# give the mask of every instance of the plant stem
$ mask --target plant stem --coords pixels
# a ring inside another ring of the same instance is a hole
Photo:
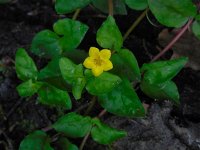
[[[92,109],[94,106],[96,102],[96,96],[94,96],[91,101],[90,105],[89,106],[85,112],[85,114],[84,115],[90,114],[89,113]]]
[[[54,128],[51,127],[53,126],[47,126],[47,127],[40,129],[45,132],[46,132]]]
[[[83,150],[84,146],[87,141],[87,140],[89,137],[91,131],[93,127],[93,125],[90,130],[86,135],[81,143],[80,148],[79,146],[79,150]],[[101,116],[105,115],[106,111],[105,109],[101,111],[97,117],[98,118],[103,117]],[[96,99],[96,98],[95,97],[95,99]]]
[[[74,14],[72,18],[74,20],[76,20],[81,10],[82,9],[77,9]]]
[[[170,49],[180,38],[190,26],[192,24],[193,20],[194,19],[190,19],[186,25],[185,23],[185,25],[180,31],[171,41],[163,50],[154,57],[151,61],[152,62],[156,61],[158,59],[169,50],[170,50]]]
[[[109,14],[111,16],[113,16],[113,0],[108,0],[108,4]]]
[[[127,31],[123,37],[123,40],[126,40],[129,35],[136,27],[142,20],[146,15],[146,13],[147,13],[149,9],[145,9],[147,10],[143,11],[143,13],[138,17],[136,21],[134,21],[134,22]]]

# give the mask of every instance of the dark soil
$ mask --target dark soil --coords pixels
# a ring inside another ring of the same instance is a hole
[[[0,5],[0,61],[4,66],[4,71],[0,72],[0,150],[17,150],[20,142],[27,134],[34,130],[43,128],[53,123],[62,112],[36,103],[36,97],[32,97],[27,99],[20,98],[15,88],[21,82],[16,76],[13,62],[17,48],[22,47],[29,49],[33,36],[39,31],[47,28],[51,29],[52,25],[55,21],[63,16],[56,15],[51,0],[16,0],[10,4]],[[177,83],[180,93],[181,106],[179,108],[175,107],[169,102],[154,102],[139,91],[139,96],[142,101],[150,104],[149,112],[145,119],[130,119],[114,116],[110,114],[105,115],[102,120],[114,127],[128,131],[128,136],[113,144],[113,150],[190,150],[200,150],[200,79],[200,72],[189,69],[183,69],[174,80]],[[149,23],[145,18],[141,23],[124,43],[124,47],[132,50],[138,60],[140,66],[144,63],[150,61],[152,57],[158,53],[157,46],[157,38],[159,33],[163,27],[156,28]],[[106,16],[96,11],[91,6],[82,11],[78,19],[87,24],[90,28],[83,41],[79,47],[87,50],[90,46],[97,46],[95,38],[97,30]],[[120,29],[124,33],[141,12],[136,12],[129,10],[129,16],[115,16]],[[86,144],[85,149],[97,149],[104,150],[109,148],[97,144],[90,140]],[[35,56],[30,54],[35,60],[40,67],[42,61]],[[82,104],[74,103],[73,109],[77,109]],[[101,112],[98,106],[94,112],[95,113]],[[170,52],[163,58],[169,58],[172,52]],[[151,20],[155,22],[154,18]]]

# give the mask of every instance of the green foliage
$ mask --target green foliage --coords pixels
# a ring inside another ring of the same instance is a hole
[[[38,72],[34,62],[32,59],[23,48],[19,48],[16,53],[15,61],[15,65],[16,71],[18,78],[24,81],[31,79],[36,80],[37,78],[37,76]]]
[[[129,7],[132,9],[137,10],[142,10],[146,8],[147,8],[148,4],[147,0],[125,0],[125,2],[128,6]]]
[[[56,0],[55,8],[57,13],[59,14],[63,14],[70,13],[74,11],[79,8],[82,8],[88,5],[91,1],[92,0]]]
[[[23,140],[24,141],[21,141],[19,148],[19,150],[53,150],[52,146],[51,148],[49,141],[50,143],[50,140],[46,133],[42,131],[38,130],[36,131],[35,131],[32,133],[26,136]]]
[[[182,58],[166,61],[160,61],[143,65],[141,69],[142,72],[144,73],[142,81],[140,86],[142,91],[147,95],[152,98],[157,99],[168,99],[174,102],[176,103],[174,104],[179,104],[179,95],[178,90],[175,83],[170,80],[183,68],[186,63],[188,59],[184,57],[180,57]]]
[[[197,20],[193,22],[192,26],[192,30],[195,36],[199,39],[200,39],[200,24],[199,20]]]
[[[57,88],[46,83],[44,83],[42,87],[38,90],[39,100],[40,103],[45,104],[51,106],[58,106],[62,107],[66,109],[71,109],[72,106],[70,97],[69,96],[67,92],[68,91],[64,91]]]
[[[141,77],[140,73],[140,69],[138,65],[137,61],[133,53],[127,49],[123,49],[118,52],[119,53],[113,54],[111,59],[113,63],[113,70],[110,72],[113,72],[123,78],[124,77],[128,77],[129,80],[134,81],[140,81]]]
[[[38,33],[37,33],[33,39],[31,47],[31,51],[35,54],[41,57],[55,57],[59,56],[62,52],[62,48],[60,44],[59,43],[59,36],[55,33],[49,30],[44,30]]]
[[[74,49],[80,44],[88,29],[88,26],[84,24],[81,23],[81,22],[70,19],[59,19],[53,26],[54,32],[58,34],[60,37],[60,41],[59,39],[60,44],[64,51],[72,50]]]
[[[85,73],[87,80],[86,88],[89,93],[93,95],[98,95],[110,92],[113,88],[117,86],[121,81],[121,79],[116,75],[106,72],[102,73],[100,76],[96,77],[93,76],[90,70],[86,70]]]
[[[151,84],[147,82],[143,81],[140,86],[142,91],[147,95],[152,98],[155,99],[164,100],[168,99],[172,101],[177,105],[180,103],[179,100],[179,94],[176,84],[172,81],[168,81],[158,84],[160,83],[156,84]]]
[[[61,71],[63,77],[66,81],[67,82],[72,85],[72,91],[73,95],[75,98],[76,99],[80,99],[81,97],[82,91],[85,86],[86,82],[85,78],[83,74],[83,68],[82,64],[76,65],[69,59],[67,58],[61,58],[59,64]]]
[[[102,123],[99,119],[96,118],[92,120],[95,125],[92,129],[91,131],[91,135],[94,141],[98,142],[98,143],[106,145],[111,144],[115,141],[125,136],[126,136],[126,132],[124,131],[120,131],[116,129],[112,128],[107,125]]]
[[[40,82],[33,82],[31,78],[30,80],[24,82],[17,86],[17,90],[20,96],[23,97],[32,96],[33,94],[37,93],[37,92],[43,84]]]
[[[115,20],[112,16],[108,16],[108,18],[106,19],[98,30],[97,32],[97,36],[96,38],[97,42],[101,47],[110,49],[111,50],[119,51],[122,46],[123,42],[123,39],[120,31],[118,27],[115,22]]]
[[[144,72],[143,81],[144,79],[146,83],[147,82],[151,84],[155,84],[164,82],[170,80],[175,77],[178,73],[184,66],[188,60],[188,58],[184,57],[182,57],[178,59],[175,59],[167,61],[159,61],[152,63],[147,64],[143,64],[141,71]]]
[[[88,29],[88,26],[85,25],[78,21],[76,21],[69,19],[65,18],[67,19],[61,19],[56,22],[53,26],[54,32],[49,30],[44,30],[36,34],[32,42],[31,47],[31,51],[35,54],[41,57],[53,58],[56,57],[60,56],[63,52],[68,51],[74,50],[81,42],[86,33]]]
[[[111,92],[103,94],[98,96],[99,98],[99,102],[103,108],[105,108],[107,111],[119,116],[134,117],[144,117],[145,115],[145,111],[143,106],[138,97],[136,93],[132,87],[128,80],[124,79],[121,83],[121,84],[114,88]]]
[[[58,144],[60,149],[58,150],[79,150],[77,146],[71,143],[67,138],[62,137],[58,139]]]
[[[84,117],[75,113],[68,113],[60,118],[53,124],[53,128],[58,132],[65,134],[66,136],[75,138],[78,137],[83,137],[91,130],[92,126],[91,118],[89,117]]]
[[[191,0],[152,0],[148,0],[148,4],[150,9],[155,16],[158,21],[162,24],[169,27],[180,27],[184,25],[188,20],[190,17],[194,17],[197,13],[197,11],[196,7]]]
[[[125,0],[114,0],[113,3],[113,12],[114,14],[127,15],[127,12],[126,7],[124,1]],[[92,0],[92,4],[98,9],[104,13],[108,13],[108,0]]]

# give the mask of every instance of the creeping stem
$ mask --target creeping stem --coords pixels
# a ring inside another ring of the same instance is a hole
[[[194,19],[190,19],[187,23],[187,24],[184,25],[184,26],[180,31],[171,41],[165,48],[152,59],[151,62],[153,62],[157,60],[169,50],[170,50],[170,49],[180,38],[190,26],[192,24],[193,20]]]
[[[72,18],[74,20],[76,20],[81,10],[82,9],[77,9],[74,14]]]
[[[136,20],[136,21],[133,22],[133,23],[127,31],[123,37],[124,42],[130,34],[136,27],[143,19],[146,15],[146,13],[147,13],[149,9],[148,8],[144,11],[143,12]]]
[[[108,0],[108,3],[109,15],[113,16],[113,0]]]

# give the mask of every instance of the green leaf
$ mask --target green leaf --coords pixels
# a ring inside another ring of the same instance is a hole
[[[19,150],[53,150],[53,149],[50,145],[50,140],[46,133],[40,130],[37,130],[30,134],[25,137],[21,142],[19,148]]]
[[[103,72],[100,76],[96,77],[95,78],[92,74],[91,76],[91,72],[90,70],[86,70],[85,75],[86,73],[87,81],[86,88],[89,93],[93,95],[98,95],[110,92],[114,87],[118,86],[118,85],[121,81],[121,79],[117,76],[113,74],[107,72]]]
[[[46,65],[48,66],[46,66],[41,70],[40,71],[38,75],[38,80],[42,80],[48,78],[55,77],[59,77],[61,74],[59,66],[59,60],[60,58],[59,57],[57,58],[58,57],[54,58]]]
[[[124,1],[125,0],[114,0],[113,3],[113,13],[116,14],[123,15],[127,15],[127,12],[126,7]],[[98,9],[104,13],[108,13],[109,12],[108,7],[108,0],[92,0],[92,4]]]
[[[58,139],[58,145],[60,149],[58,150],[79,150],[77,146],[71,143],[67,138],[62,137]]]
[[[144,74],[143,76],[144,80],[150,84],[156,84],[164,82],[170,80],[178,74],[178,73],[184,66],[188,60],[189,59],[185,57],[181,57],[181,58],[165,61],[160,61],[147,64],[144,64],[141,69],[142,72],[144,72]]]
[[[37,78],[37,76],[38,72],[35,64],[31,57],[29,56],[25,50],[26,49],[20,48],[19,48],[16,53],[15,61],[15,65],[16,71],[18,78],[24,81],[31,79],[36,80]]]
[[[145,111],[143,106],[136,93],[132,87],[128,80],[123,80],[120,85],[119,85],[112,90],[111,92],[97,96],[99,97],[99,102],[103,108],[104,108],[109,112],[119,116],[134,117],[144,117],[145,115]]]
[[[67,19],[61,19],[56,22],[53,26],[53,28],[55,32],[56,33],[62,37],[59,39],[59,43],[63,49],[64,51],[73,50],[80,44],[86,33],[88,29],[88,26],[78,21],[72,20],[73,19],[69,19],[65,18]],[[64,5],[65,7],[67,6],[65,5]]]
[[[116,74],[117,74],[122,77],[126,77],[132,81],[136,80],[139,81],[140,81],[141,76],[140,73],[140,68],[139,68],[137,60],[132,52],[127,49],[124,49],[120,50],[117,54],[113,54],[111,58],[111,60],[113,64],[114,68],[110,71],[113,72]]]
[[[162,24],[169,27],[177,27],[177,28],[182,26],[187,22],[190,17],[194,17],[197,13],[197,11],[196,7],[191,0],[148,0],[148,4],[150,9],[155,16],[158,21]]]
[[[55,33],[49,30],[44,30],[42,31],[41,31],[34,36],[31,46],[31,51],[35,54],[41,57],[46,57],[51,58],[59,56],[62,52],[62,47],[60,45],[59,41],[60,37]]]
[[[31,96],[37,92],[42,85],[42,83],[40,82],[35,82],[35,84],[32,80],[32,79],[29,80],[24,82],[17,86],[17,90],[20,96],[23,97]]]
[[[85,117],[77,114],[73,112],[65,115],[58,119],[53,125],[53,127],[57,132],[62,133],[69,137],[75,138],[79,137],[83,137],[89,132],[90,132],[92,125],[91,118],[89,117]]]
[[[63,14],[70,13],[76,10],[77,9],[82,8],[88,5],[91,1],[92,0],[56,0],[55,7],[57,13],[59,14]]]
[[[72,106],[70,97],[69,96],[67,92],[68,91],[64,91],[57,88],[46,83],[47,84],[45,84],[40,88],[38,92],[39,98],[39,102],[43,104],[45,104],[51,106],[58,106],[62,107],[66,109],[71,109]]]
[[[93,118],[93,123],[96,125],[92,128],[91,133],[93,140],[101,144],[107,145],[112,143],[117,140],[127,135],[128,134],[124,131],[121,131],[110,127],[107,125],[102,123],[99,119],[95,118],[94,120]]]
[[[128,6],[129,7],[132,9],[137,10],[145,10],[143,9],[147,8],[148,4],[147,0],[125,0],[125,2]]]
[[[122,46],[123,42],[123,39],[120,31],[118,27],[115,22],[115,20],[112,16],[108,16],[108,18],[106,19],[98,30],[97,32],[97,36],[96,38],[97,42],[101,47],[106,48],[110,48],[108,49],[119,51]]]
[[[200,39],[200,22],[198,21],[194,21],[192,25],[192,30],[195,36],[199,39]]]
[[[64,58],[61,58],[59,64],[61,71],[61,73],[63,77],[66,81],[67,82],[72,85],[72,91],[73,95],[75,98],[76,99],[80,99],[81,97],[82,91],[85,86],[86,82],[85,78],[83,74],[83,65],[81,64],[77,65],[73,63],[70,59],[66,58],[62,57]]]
[[[149,84],[148,82],[142,81],[140,85],[141,90],[148,96],[154,99],[165,100],[165,99],[173,101],[176,104],[180,104],[179,99],[179,94],[176,84],[172,81],[167,81],[163,83],[157,84]]]

